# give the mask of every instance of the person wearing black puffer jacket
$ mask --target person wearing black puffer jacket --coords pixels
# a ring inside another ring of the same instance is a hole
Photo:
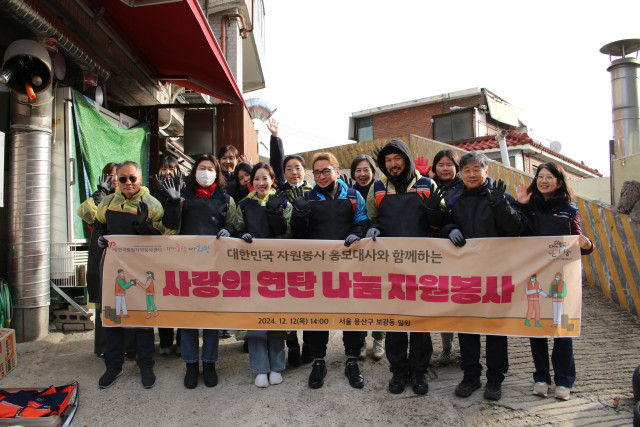
[[[527,217],[529,234],[535,236],[547,236],[578,235],[582,255],[587,255],[594,251],[594,246],[591,240],[582,234],[579,211],[575,206],[571,205],[573,194],[562,167],[552,162],[548,162],[538,166],[535,176],[530,186],[520,185],[517,190],[518,201]],[[551,358],[554,373],[555,391],[555,398],[562,400],[568,400],[576,375],[572,341],[570,337],[555,338]],[[549,386],[551,382],[548,352],[548,338],[530,338],[531,349],[535,367],[533,377],[535,382],[533,394],[543,397],[547,396]],[[525,325],[529,325],[528,318]]]
[[[433,181],[417,172],[408,146],[402,140],[394,139],[385,145],[378,154],[377,162],[382,176],[380,180],[376,180],[370,190],[367,199],[367,211],[371,221],[371,226],[365,236],[375,239],[379,237],[429,237],[440,228],[442,224],[444,205],[442,192]],[[430,332],[387,332],[386,337],[386,353],[392,375],[388,388],[390,393],[399,394],[404,391],[406,383],[410,380],[414,394],[424,395],[429,391],[425,376],[433,350]]]
[[[473,151],[462,156],[460,163],[461,176],[465,187],[462,193],[447,202],[445,225],[441,231],[441,236],[449,238],[455,246],[460,247],[466,245],[466,238],[507,237],[514,237],[522,235],[526,231],[527,223],[525,216],[518,207],[514,198],[505,192],[506,186],[501,180],[496,184],[488,175],[488,158],[483,154]],[[501,385],[508,370],[508,344],[506,336],[486,335],[486,345],[487,383],[485,388],[484,397],[489,400],[499,400],[502,394]],[[458,333],[461,357],[461,368],[464,373],[463,379],[454,391],[457,396],[467,397],[481,387],[480,376],[482,372],[480,361],[481,346],[479,334]]]
[[[312,162],[313,173],[316,184],[312,191],[303,194],[299,188],[292,192],[291,199],[293,209],[291,224],[293,235],[298,238],[326,240],[343,240],[346,247],[363,238],[369,223],[364,199],[358,192],[349,188],[339,177],[339,162],[333,154],[326,152],[320,152],[315,155]],[[303,332],[304,343],[310,346],[314,361],[308,381],[309,387],[315,389],[322,388],[327,371],[325,361],[326,352],[330,331],[314,330]],[[364,386],[364,380],[359,370],[358,357],[363,341],[360,331],[343,331],[343,342],[347,358],[345,373],[352,387],[360,389]]]
[[[168,229],[179,230],[179,235],[205,235],[221,237],[230,237],[233,231],[233,222],[236,208],[233,200],[224,190],[226,182],[217,159],[208,153],[200,156],[194,164],[190,174],[185,178],[185,186],[180,192],[179,185],[173,180],[167,179],[162,182],[161,186],[166,195],[165,213],[163,223]],[[199,329],[182,329],[181,346],[181,354],[186,366],[184,384],[186,388],[193,389],[198,385],[199,359],[202,358],[204,383],[208,387],[214,387],[219,382],[215,367],[218,357],[219,333],[217,329],[203,329],[202,354],[199,358]]]

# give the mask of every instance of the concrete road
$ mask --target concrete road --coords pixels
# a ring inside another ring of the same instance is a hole
[[[577,379],[570,401],[531,396],[533,365],[527,339],[513,338],[509,339],[510,371],[503,386],[503,398],[495,404],[483,399],[481,389],[467,399],[456,398],[452,392],[463,375],[456,366],[434,368],[430,371],[429,392],[427,396],[416,396],[409,387],[402,395],[392,395],[386,390],[390,375],[387,361],[374,362],[372,358],[360,363],[366,386],[361,390],[351,389],[344,375],[344,358],[340,332],[332,332],[327,358],[329,371],[323,388],[313,391],[306,386],[310,365],[283,371],[283,384],[260,389],[253,385],[254,376],[248,368],[248,355],[242,352],[242,344],[232,339],[221,340],[218,368],[220,382],[215,388],[206,388],[202,383],[192,391],[183,387],[184,363],[176,356],[156,356],[155,371],[158,379],[154,389],[142,389],[138,370],[134,362],[125,362],[124,375],[109,389],[99,390],[97,382],[104,369],[103,360],[93,355],[92,332],[69,333],[53,332],[43,341],[18,344],[19,366],[0,382],[0,387],[61,385],[77,380],[80,384],[80,404],[73,426],[178,426],[245,425],[249,426],[400,425],[440,425],[453,426],[476,425],[630,425],[632,421],[631,377],[633,370],[640,362],[640,321],[602,296],[594,288],[584,287],[582,336],[575,340]],[[434,333],[434,357],[440,353],[440,337]]]

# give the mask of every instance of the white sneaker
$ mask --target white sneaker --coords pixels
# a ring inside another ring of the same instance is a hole
[[[279,384],[284,380],[279,372],[271,371],[269,374],[269,384],[274,385]]]
[[[159,353],[162,355],[169,355],[171,352],[171,347],[160,347],[159,349]]]
[[[380,360],[385,356],[385,352],[384,343],[382,340],[374,340],[373,349],[373,356],[372,356],[374,360]]]
[[[269,380],[267,374],[258,374],[255,379],[254,383],[257,387],[264,388],[268,387],[269,385]]]
[[[367,350],[366,341],[365,344],[361,347],[359,356],[357,357],[361,360],[363,360],[367,358]]]
[[[544,397],[547,397],[549,385],[545,382],[537,382],[534,384],[533,395]]]
[[[570,396],[571,389],[566,387],[560,386],[556,386],[555,394],[555,398],[562,400],[569,400]]]

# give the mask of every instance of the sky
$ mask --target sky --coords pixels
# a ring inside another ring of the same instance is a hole
[[[561,153],[609,175],[608,141],[613,138],[610,75],[606,70],[610,63],[609,57],[598,50],[611,41],[640,37],[640,0],[581,1],[567,0],[470,1],[400,0],[388,1],[366,0],[327,0],[323,1],[265,0],[265,55],[263,60],[266,88],[245,94],[247,98],[258,97],[266,99],[277,111],[274,116],[280,123],[280,132],[287,154],[348,143],[348,121],[352,112],[476,87],[486,88],[526,112],[533,138],[541,142],[561,141]],[[263,128],[259,136],[269,135]]]

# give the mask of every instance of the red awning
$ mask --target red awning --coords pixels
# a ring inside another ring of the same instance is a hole
[[[242,95],[224,58],[197,0],[184,0],[144,6],[131,7],[120,0],[98,0],[106,9],[105,18],[124,36],[143,58],[149,68],[156,73],[153,77],[203,93],[233,103],[244,103]]]

